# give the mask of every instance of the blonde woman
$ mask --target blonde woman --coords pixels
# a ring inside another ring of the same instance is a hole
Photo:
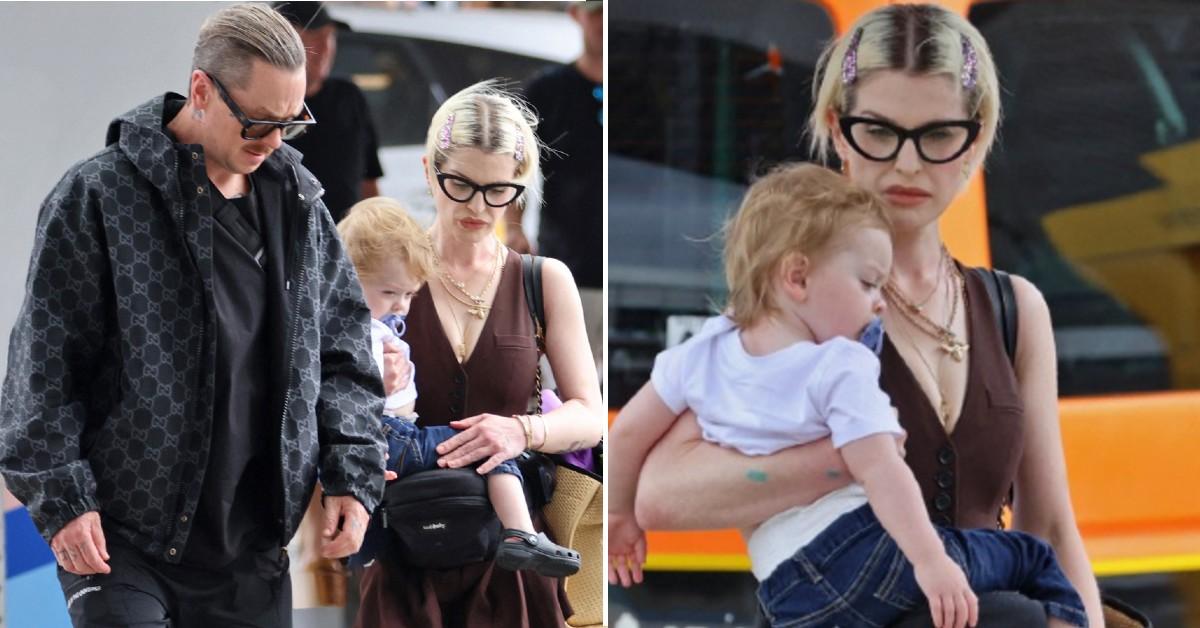
[[[906,461],[919,481],[933,523],[963,528],[994,527],[1011,485],[1014,489],[1013,526],[1050,542],[1067,576],[1084,601],[1090,625],[1103,626],[1099,596],[1070,503],[1057,414],[1056,361],[1048,309],[1040,292],[1028,280],[1012,277],[1019,314],[1016,356],[1011,366],[982,280],[950,257],[942,241],[938,220],[983,162],[995,136],[1000,114],[997,75],[986,43],[976,29],[957,14],[937,6],[897,4],[866,13],[824,52],[814,82],[813,144],[824,155],[831,147],[840,158],[845,176],[882,197],[893,230],[894,266],[885,288],[888,300],[880,382],[896,407],[908,436]],[[646,528],[749,527],[847,484],[851,477],[827,439],[753,459],[701,441],[695,420],[682,420],[651,452],[640,478],[636,518]],[[1007,617],[1013,626],[1044,621],[1036,605],[1008,599],[980,597],[981,623]],[[621,456],[621,443],[613,441],[613,457]]]
[[[542,278],[546,323],[546,350],[564,405],[544,415],[525,415],[536,381],[538,354],[532,320],[526,304],[520,257],[499,242],[494,232],[510,207],[531,201],[540,185],[539,148],[532,117],[520,101],[488,81],[456,93],[438,109],[429,128],[423,165],[437,215],[428,234],[435,259],[434,275],[414,299],[406,322],[413,363],[421,365],[421,391],[415,408],[422,425],[447,425],[463,431],[438,446],[439,465],[457,468],[479,463],[478,472],[485,473],[527,449],[557,453],[593,446],[603,435],[604,423],[599,388],[586,334],[580,299],[568,268],[554,259],[545,260]],[[488,626],[561,626],[568,612],[558,579],[498,569],[491,563],[468,564],[452,570],[421,570],[394,563],[385,556],[365,571],[357,626],[483,627]]]

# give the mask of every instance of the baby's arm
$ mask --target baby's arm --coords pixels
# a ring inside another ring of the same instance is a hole
[[[649,452],[676,420],[677,414],[670,409],[655,390],[651,383],[646,383],[621,410],[611,428],[609,437],[608,504],[609,579],[611,583],[626,586],[643,581],[641,567],[645,561],[646,551],[644,532],[636,523],[634,512],[637,483],[642,466]]]
[[[842,447],[841,452],[852,475],[865,487],[872,510],[882,525],[913,565],[918,584],[928,599],[934,624],[941,627],[950,626],[975,625],[977,621],[977,601],[961,568],[948,557],[942,542],[927,515],[919,487],[913,475],[898,453],[895,439],[891,433],[879,433],[849,442]]]

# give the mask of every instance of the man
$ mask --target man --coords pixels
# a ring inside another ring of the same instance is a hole
[[[551,148],[543,166],[545,180],[538,241],[538,253],[562,260],[570,268],[580,290],[593,357],[599,366],[602,360],[603,314],[603,133],[602,128],[603,70],[603,3],[599,1],[574,2],[567,11],[582,29],[584,53],[572,63],[551,68],[532,79],[525,93],[540,119],[537,131],[541,140]],[[510,211],[509,226],[509,245],[528,251],[528,243],[521,227],[522,215]]]
[[[320,125],[288,143],[303,154],[303,162],[317,177],[326,190],[323,200],[337,224],[352,205],[363,198],[379,196],[377,180],[384,175],[378,158],[378,139],[364,95],[355,84],[343,79],[330,77],[337,49],[337,30],[349,28],[345,23],[332,19],[319,2],[277,2],[272,5],[296,27],[307,53],[306,75],[307,81],[305,100]]]
[[[281,139],[314,124],[304,105],[304,51],[288,21],[262,5],[234,5],[208,18],[198,36],[187,98],[171,93],[153,99],[112,122],[105,150],[71,167],[41,207],[24,302],[12,334],[7,376],[0,405],[0,470],[54,551],[70,615],[76,626],[290,626],[291,612],[285,545],[300,521],[319,470],[325,493],[324,556],[347,556],[358,549],[368,517],[382,494],[384,453],[378,422],[383,390],[369,354],[369,312],[323,206],[319,184]]]

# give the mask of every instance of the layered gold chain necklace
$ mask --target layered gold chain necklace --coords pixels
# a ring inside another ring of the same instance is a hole
[[[970,347],[968,343],[960,339],[952,327],[961,301],[966,312],[965,283],[961,273],[951,261],[943,246],[942,257],[939,263],[939,275],[934,292],[941,283],[943,273],[947,275],[947,287],[950,304],[950,311],[945,324],[939,324],[928,317],[923,310],[933,294],[919,305],[907,299],[891,279],[883,286],[884,296],[897,311],[918,330],[936,341],[940,350],[947,354],[958,363],[962,361]]]
[[[472,294],[465,283],[454,278],[445,267],[438,254],[431,235],[426,233],[433,255],[433,261],[438,270],[439,279],[445,291],[452,299],[465,306],[469,315],[480,321],[484,320],[493,307],[487,301],[488,292],[503,272],[505,248],[496,238],[497,253],[493,268],[485,285],[478,294]],[[460,335],[460,340],[455,350],[456,356],[460,364],[466,361],[467,329],[470,325],[470,318],[464,324],[459,321],[455,307],[451,303],[449,310],[456,328]]]

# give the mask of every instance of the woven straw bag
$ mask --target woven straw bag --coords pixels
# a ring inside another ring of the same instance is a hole
[[[574,614],[567,618],[567,624],[576,628],[601,624],[603,616],[605,578],[603,568],[605,559],[602,546],[604,505],[602,484],[596,476],[569,465],[559,464],[555,491],[552,500],[543,508],[542,513],[556,541],[581,553],[581,569],[577,574],[566,578],[564,586]]]

